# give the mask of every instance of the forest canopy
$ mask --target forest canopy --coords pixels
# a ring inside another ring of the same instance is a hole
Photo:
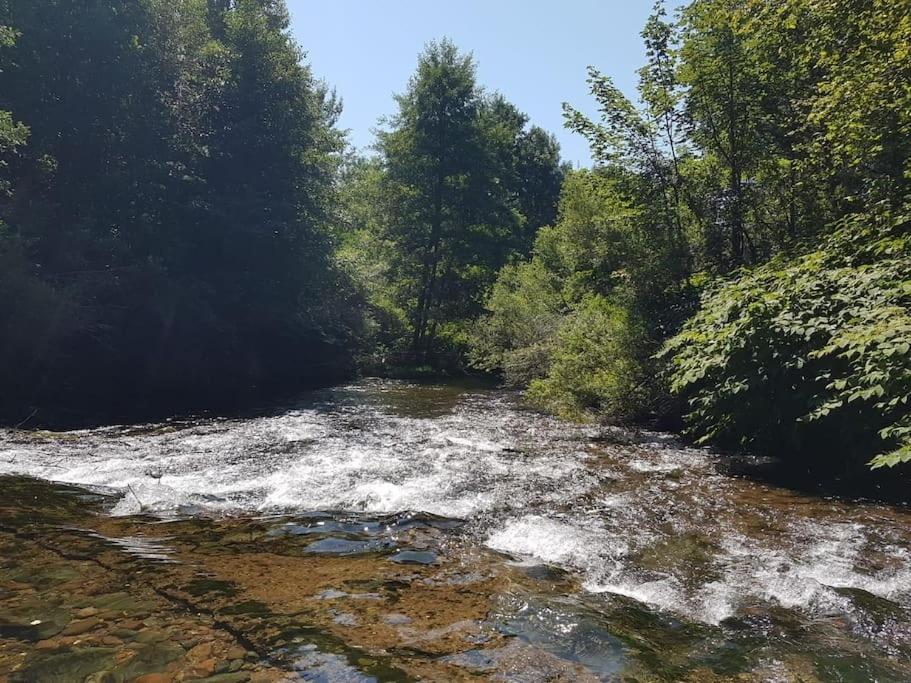
[[[911,461],[911,258],[909,238],[911,167],[911,20],[905,4],[880,0],[696,0],[670,15],[659,1],[642,31],[645,53],[636,99],[622,92],[607,73],[589,67],[588,85],[599,116],[585,116],[574,102],[564,104],[566,126],[591,144],[593,168],[572,170],[562,162],[557,141],[499,93],[479,83],[475,58],[445,38],[426,45],[369,150],[354,152],[337,126],[341,100],[310,69],[289,31],[289,14],[282,0],[0,0],[0,374],[4,390],[0,411],[7,422],[71,412],[211,406],[225,397],[298,389],[362,372],[425,374],[487,373],[521,389],[531,405],[572,419],[680,421],[696,441],[828,466],[891,465]]]
[[[254,386],[296,386],[322,378],[343,376],[351,368],[350,344],[359,326],[355,291],[333,263],[336,181],[344,139],[334,125],[339,106],[328,88],[314,78],[288,33],[288,15],[283,2],[180,0],[75,3],[68,0],[4,0],[0,5],[3,45],[0,57],[0,143],[4,172],[0,243],[3,333],[0,344],[4,413],[24,419],[33,407],[93,405],[99,411],[125,403],[211,403],[224,391],[246,391]]]

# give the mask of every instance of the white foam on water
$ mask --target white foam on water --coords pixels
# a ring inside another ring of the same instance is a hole
[[[366,383],[336,390],[319,404],[299,406],[281,415],[133,428],[113,427],[45,436],[0,430],[0,474],[24,474],[57,481],[110,488],[123,493],[113,513],[207,511],[267,514],[321,509],[381,513],[419,511],[467,520],[488,547],[531,563],[551,563],[575,572],[588,591],[621,595],[694,620],[715,624],[758,602],[821,614],[851,610],[850,600],[834,589],[854,587],[911,608],[911,531],[885,518],[864,522],[861,507],[835,503],[824,518],[803,515],[800,508],[749,494],[746,504],[735,494],[751,484],[719,475],[709,452],[677,447],[670,438],[647,434],[624,445],[590,446],[597,429],[571,425],[517,409],[510,398],[494,392],[467,395],[429,417],[398,411],[383,402],[387,388],[408,394],[409,384]],[[776,521],[769,532],[737,526],[743,514]],[[865,562],[871,551],[890,558],[882,566]],[[706,564],[704,575],[690,565],[698,561]]]
[[[533,557],[544,562],[584,569],[596,563],[612,562],[626,551],[625,544],[621,541],[612,545],[602,529],[578,526],[574,524],[537,515],[528,515],[511,521],[490,535],[486,541],[488,547],[511,555]]]

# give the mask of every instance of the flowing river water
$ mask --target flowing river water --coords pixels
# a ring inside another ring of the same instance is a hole
[[[561,681],[911,681],[911,509],[814,497],[726,473],[722,458],[662,434],[572,425],[526,410],[514,394],[496,390],[366,379],[346,387],[315,392],[281,409],[243,418],[203,418],[68,432],[0,431],[0,681],[322,681],[449,680]]]

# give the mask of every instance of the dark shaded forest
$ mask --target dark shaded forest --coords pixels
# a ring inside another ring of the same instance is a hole
[[[822,467],[890,466],[911,461],[911,206],[911,14],[906,3],[881,0],[697,0],[671,17],[659,2],[642,33],[647,55],[633,102],[604,74],[591,68],[587,79],[600,116],[593,119],[565,103],[566,125],[591,143],[594,167],[574,170],[561,162],[558,143],[501,95],[478,83],[475,60],[446,39],[428,44],[368,155],[353,153],[337,125],[341,101],[310,70],[291,34],[283,0],[0,0],[0,372],[2,417],[10,424],[45,423],[82,416],[143,415],[220,406],[339,380],[357,372],[418,375],[486,373],[523,390],[532,406],[572,419],[680,424],[697,443],[792,458]]]

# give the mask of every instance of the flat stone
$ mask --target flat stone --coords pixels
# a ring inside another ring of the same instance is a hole
[[[17,672],[17,680],[40,682],[51,681],[83,681],[87,676],[107,669],[112,663],[114,650],[101,648],[74,648],[61,650],[46,654],[29,661],[27,667]]]
[[[334,589],[329,588],[321,592],[315,596],[316,599],[325,600],[329,600],[346,597],[348,593]]]
[[[437,556],[434,552],[425,551],[405,550],[388,557],[390,561],[401,564],[408,564],[429,565],[437,563]]]
[[[81,635],[90,631],[97,627],[102,622],[95,618],[90,618],[73,621],[65,627],[61,633],[65,636],[70,636]]]
[[[246,649],[240,646],[234,646],[228,650],[226,654],[226,658],[231,660],[238,659],[243,659],[247,653]]]
[[[153,643],[159,643],[168,640],[169,636],[164,632],[153,629],[145,629],[138,634],[135,638],[137,642],[146,644]]]
[[[88,607],[77,610],[75,614],[77,617],[82,618],[95,617],[98,613],[98,609],[91,607]]]
[[[190,661],[197,662],[209,659],[212,655],[213,644],[210,640],[209,642],[204,642],[194,646],[187,652],[187,657]]]
[[[172,683],[173,679],[173,675],[169,673],[150,673],[152,674],[147,674],[135,679],[132,683]]]
[[[128,662],[124,664],[122,670],[126,678],[130,679],[151,673],[164,673],[168,665],[184,655],[184,649],[174,643],[155,643],[142,646]]]
[[[197,683],[248,683],[250,680],[250,674],[245,672],[238,672],[236,673],[226,673],[214,675],[197,681]]]

